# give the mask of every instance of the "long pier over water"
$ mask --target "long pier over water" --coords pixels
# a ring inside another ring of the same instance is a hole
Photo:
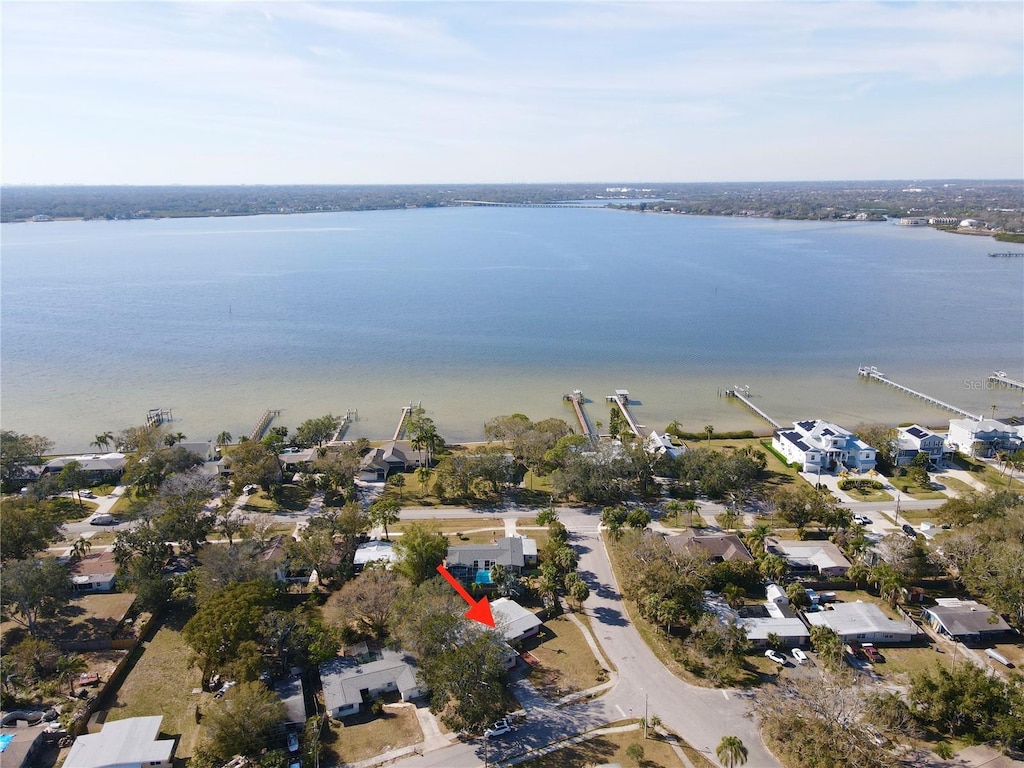
[[[920,392],[890,380],[875,367],[861,366],[858,371],[858,375],[890,386],[904,393],[923,400],[937,407],[980,422],[982,417]]]
[[[628,407],[629,401],[629,394],[627,390],[621,389],[613,395],[606,396],[606,401],[617,404],[627,422],[628,425],[636,437],[643,438],[641,431],[641,426],[634,419]]]
[[[585,398],[581,389],[574,389],[572,393],[563,395],[563,400],[571,403],[581,427],[582,433],[589,438],[592,442],[596,441],[599,437],[594,429],[593,429],[584,409]]]
[[[1024,382],[1009,378],[1005,372],[1001,371],[995,371],[992,375],[988,376],[988,382],[997,383],[1010,388],[1015,388],[1024,390]]]
[[[727,397],[738,399],[756,414],[770,424],[776,430],[781,428],[781,425],[769,416],[749,399],[749,387],[740,389],[740,388],[729,389],[725,391]]]

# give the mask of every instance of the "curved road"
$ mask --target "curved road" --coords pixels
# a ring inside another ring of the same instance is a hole
[[[556,708],[538,699],[523,703],[528,719],[508,736],[490,740],[486,747],[490,763],[504,762],[526,751],[619,720],[634,717],[657,714],[666,727],[678,733],[717,765],[714,749],[724,735],[739,736],[749,751],[747,767],[766,768],[780,765],[763,746],[755,722],[748,716],[749,704],[739,691],[693,687],[672,675],[651,652],[629,620],[611,570],[609,559],[598,533],[599,511],[568,507],[558,509],[559,517],[570,532],[572,545],[580,555],[579,571],[592,591],[584,607],[598,642],[619,673],[617,684],[606,695],[589,702]],[[468,768],[484,761],[484,741],[473,740],[403,760],[397,764],[411,768]],[[491,513],[445,510],[443,516],[487,519],[493,516],[507,517],[533,515],[533,511],[504,508]],[[402,519],[414,519],[438,515],[437,510],[421,511],[402,511]]]

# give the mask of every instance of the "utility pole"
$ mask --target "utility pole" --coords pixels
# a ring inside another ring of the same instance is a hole
[[[899,524],[898,522],[900,503],[901,495],[902,494],[898,493],[896,502],[895,517],[895,523],[898,527]]]
[[[647,740],[648,736],[648,695],[645,690],[645,703],[644,726],[644,740]]]

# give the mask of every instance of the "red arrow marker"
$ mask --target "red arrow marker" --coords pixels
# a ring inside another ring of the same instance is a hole
[[[437,566],[437,570],[442,576],[470,606],[469,610],[464,614],[465,618],[470,619],[494,628],[495,623],[488,599],[485,595],[479,602],[474,601],[467,591],[455,577],[450,574],[443,564]]]

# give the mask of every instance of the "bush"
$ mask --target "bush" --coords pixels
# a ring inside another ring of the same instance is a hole
[[[885,486],[879,481],[863,478],[844,478],[838,482],[838,487],[842,490],[859,490],[863,491],[872,490],[881,490]]]

